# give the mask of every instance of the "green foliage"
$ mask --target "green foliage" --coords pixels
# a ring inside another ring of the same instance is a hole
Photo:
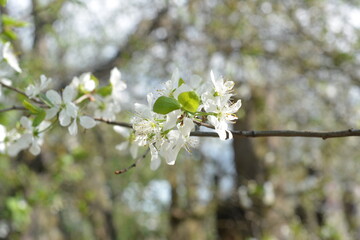
[[[53,105],[49,99],[47,98],[46,94],[42,93],[41,93],[38,95],[41,100],[50,107],[54,106]]]
[[[23,106],[31,112],[35,117],[33,121],[32,126],[35,127],[39,126],[44,119],[45,119],[46,115],[46,111],[43,109],[31,103],[25,99],[23,101]]]
[[[24,27],[28,24],[26,22],[15,19],[6,14],[2,14],[1,17],[2,28],[2,32],[0,34],[0,39],[3,41],[10,41],[15,40],[17,39],[17,35],[14,31],[13,28],[20,27]],[[6,4],[6,0],[1,0],[0,4],[4,5]]]
[[[7,2],[7,0],[0,0],[0,5],[4,7],[6,6]]]
[[[30,221],[30,217],[31,209],[26,200],[20,197],[9,197],[6,201],[6,206],[9,211],[11,215],[12,222],[12,226],[17,230],[19,231],[23,230]]]
[[[153,107],[153,111],[160,114],[166,114],[178,109],[182,108],[181,107],[179,103],[176,99],[164,96],[160,96],[155,102]]]
[[[178,88],[179,87],[186,82],[181,78],[179,78],[178,84]]]
[[[36,115],[33,121],[32,126],[35,127],[39,126],[44,119],[45,119],[46,115],[46,111],[42,109],[43,110],[36,114]]]
[[[100,96],[105,97],[111,95],[112,91],[112,85],[110,84],[108,85],[107,85],[97,89],[96,91]]]
[[[193,91],[188,91],[190,92],[184,92],[180,94],[179,93],[178,99],[183,109],[190,112],[196,112],[200,104],[200,99],[198,95]]]
[[[27,24],[27,22],[21,21],[13,18],[8,15],[4,14],[1,17],[2,25],[3,23],[4,27],[25,27]]]
[[[23,106],[27,109],[33,114],[39,114],[42,110],[43,112],[43,109],[31,103],[25,99],[24,101],[23,99]]]

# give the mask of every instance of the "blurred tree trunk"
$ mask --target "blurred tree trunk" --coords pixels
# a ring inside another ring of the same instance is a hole
[[[183,171],[176,171],[175,169],[171,169],[171,173],[169,175],[169,181],[171,185],[171,197],[172,201],[170,207],[170,228],[169,239],[176,240],[199,240],[206,239],[207,234],[204,224],[204,220],[206,216],[207,209],[199,206],[197,196],[197,185],[195,177],[198,170],[194,163],[188,160],[184,161]],[[180,187],[185,184],[186,193],[181,195]],[[181,180],[178,179],[179,175],[176,174],[181,172],[185,175],[181,175]]]
[[[234,138],[233,144],[234,152],[234,162],[236,170],[236,187],[233,194],[233,197],[224,201],[218,201],[217,216],[217,228],[220,240],[221,239],[229,240],[246,239],[253,237],[259,239],[261,238],[263,229],[262,224],[266,214],[266,207],[263,202],[261,194],[255,193],[248,196],[251,202],[247,204],[242,203],[238,193],[238,188],[246,189],[249,193],[249,185],[258,186],[263,186],[263,185],[267,178],[267,171],[262,161],[256,152],[253,142],[254,140],[250,138]],[[264,101],[264,97],[254,95],[251,99],[245,103],[246,114],[243,118],[238,120],[234,127],[237,130],[248,130],[253,128],[255,104]]]

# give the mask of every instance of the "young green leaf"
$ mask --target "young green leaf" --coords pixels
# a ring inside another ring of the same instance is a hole
[[[13,18],[8,15],[4,14],[3,16],[2,14],[1,21],[2,19],[2,23],[4,26],[13,27],[23,27],[27,25],[27,22],[22,21],[18,20],[17,20]]]
[[[181,85],[185,83],[185,81],[181,78],[179,78],[178,83],[178,87],[182,86]]]
[[[46,115],[46,111],[42,109],[41,110],[39,113],[37,113],[35,118],[34,118],[32,126],[35,127],[39,126],[41,122],[45,119]]]
[[[190,92],[184,92],[180,94],[179,93],[178,100],[182,106],[183,109],[190,112],[196,112],[200,104],[200,99],[197,94],[193,91],[188,91]]]
[[[27,109],[33,114],[38,114],[42,111],[44,110],[39,107],[35,105],[34,105],[25,99],[24,101],[23,99],[23,106]]]
[[[96,91],[100,96],[104,97],[109,96],[112,92],[112,87],[111,85],[108,85],[104,86],[96,90]]]
[[[153,108],[153,111],[160,114],[166,114],[178,109],[182,108],[181,107],[179,103],[176,99],[168,97],[162,96],[155,101]]]
[[[50,107],[53,107],[53,105],[49,99],[47,98],[46,94],[42,93],[41,94],[40,92],[39,97],[44,103]]]

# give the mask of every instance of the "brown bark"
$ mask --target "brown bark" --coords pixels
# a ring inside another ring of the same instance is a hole
[[[234,154],[234,162],[237,174],[236,179],[236,187],[232,198],[222,202],[219,202],[217,213],[217,227],[220,240],[221,239],[230,240],[236,240],[247,239],[253,237],[260,239],[262,235],[263,227],[263,220],[266,214],[266,208],[264,205],[261,194],[257,194],[249,195],[252,205],[248,207],[243,206],[241,203],[236,190],[241,186],[248,187],[249,184],[254,184],[262,186],[267,177],[266,169],[261,159],[256,152],[253,140],[249,138],[234,138],[233,144]],[[250,129],[254,120],[253,116],[256,102],[261,101],[261,97],[255,96],[244,105],[247,110],[246,116],[235,124],[235,130],[239,130]]]

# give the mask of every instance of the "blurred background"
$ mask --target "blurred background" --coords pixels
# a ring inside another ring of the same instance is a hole
[[[255,139],[235,138],[232,142],[201,138],[201,147],[191,153],[182,152],[174,167],[163,163],[157,171],[150,170],[149,156],[137,167],[122,175],[113,175],[114,171],[128,166],[133,162],[128,151],[118,151],[114,147],[125,140],[108,125],[99,125],[94,129],[72,137],[63,129],[54,129],[48,134],[40,155],[36,157],[25,151],[15,158],[0,156],[0,239],[87,239],[188,239],[256,239],[261,240],[284,239],[360,239],[360,157],[359,138],[354,137],[324,140],[297,138],[263,138]],[[118,67],[128,88],[123,97],[122,113],[116,120],[128,122],[131,118],[132,102],[146,102],[146,93],[159,89],[177,67],[185,81],[200,77],[209,81],[209,73],[212,68],[217,75],[236,82],[236,96],[244,102],[238,114],[239,120],[233,128],[243,130],[268,130],[275,129],[332,131],[360,127],[360,2],[335,0],[242,0],[173,0],[131,0],[29,0],[15,1],[9,0],[7,6],[0,9],[2,16],[5,14],[28,23],[25,27],[7,26],[3,20],[2,28],[14,45],[25,71],[20,77],[13,77],[15,86],[23,87],[43,74],[54,79],[53,87],[60,89],[70,82],[73,77],[89,70],[105,84],[113,67]],[[0,123],[10,126],[19,117],[19,113],[0,114]]]

